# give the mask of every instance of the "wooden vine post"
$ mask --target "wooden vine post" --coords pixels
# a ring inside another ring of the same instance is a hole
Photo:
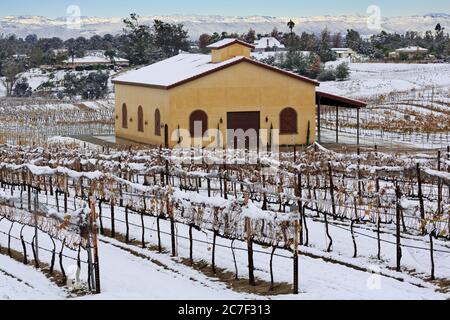
[[[435,280],[435,271],[434,254],[433,242],[433,238],[435,235],[435,231],[434,229],[429,233],[430,247],[430,251],[431,269],[431,280]]]
[[[379,179],[377,175],[376,180],[376,192],[377,194],[376,199],[377,227],[376,226],[377,233],[377,259],[381,261],[381,240],[380,235],[381,219],[380,208],[381,206],[380,189]]]
[[[442,214],[442,181],[439,177],[438,179],[438,197],[437,202],[438,200],[437,207],[437,214],[440,215]],[[438,153],[437,162],[437,170],[440,171],[441,171],[441,152],[439,149]]]
[[[247,244],[248,254],[248,262],[249,280],[249,284],[253,286],[257,285],[256,284],[255,282],[254,271],[253,250],[252,234],[251,227],[251,220],[248,216],[245,219],[245,227]],[[247,205],[249,198],[247,194],[245,196],[245,205]]]
[[[449,238],[450,240],[450,214],[448,214],[448,218],[447,225],[448,229],[447,234],[447,238]],[[450,146],[447,146],[447,161],[450,161]],[[450,185],[448,185],[448,197],[450,200]],[[450,165],[449,165],[447,170],[449,174],[450,172]]]
[[[396,271],[400,271],[401,263],[401,259],[402,255],[400,237],[400,219],[401,203],[400,205],[401,198],[401,194],[399,185],[396,182],[396,235]]]
[[[303,213],[302,190],[302,176],[300,171],[299,170],[298,177],[298,194],[299,200],[298,200],[299,220],[299,238],[300,236],[299,243],[301,245],[303,245],[303,226],[302,219]]]
[[[417,163],[416,168],[417,173],[418,189],[419,204],[420,208],[421,226],[420,230],[423,234],[425,230],[424,228],[425,212],[423,197],[422,188],[421,172],[419,163]]]
[[[94,197],[90,197],[90,218],[92,241],[94,260],[94,266],[95,286],[95,290],[97,294],[101,293],[100,280],[100,276],[99,259],[98,250],[97,221],[96,223],[97,217],[95,209],[95,199]]]
[[[299,271],[298,260],[299,235],[300,229],[299,222],[301,218],[300,213],[300,207],[297,215],[294,220],[294,240],[293,261],[293,294],[298,294],[299,292],[299,279],[298,275]]]
[[[336,217],[336,210],[334,194],[334,187],[331,163],[329,161],[328,165],[329,169],[330,189],[330,194],[332,205],[332,211],[333,217]],[[330,242],[327,248],[327,252],[330,252],[332,247],[333,241],[329,233],[327,216],[327,212],[325,210],[324,212],[324,216],[326,232],[328,238]]]
[[[114,197],[111,197],[110,201],[111,225],[111,237],[114,238],[115,238],[115,201]]]
[[[253,251],[253,245],[251,231],[251,219],[247,217],[245,219],[246,233],[248,252],[248,262],[249,280],[249,284],[253,286],[255,286],[256,285],[254,276],[254,272]]]
[[[172,256],[175,257],[176,255],[176,244],[175,227],[175,223],[174,216],[173,207],[170,201],[171,187],[169,184],[169,189],[166,197],[166,206],[167,214],[170,220],[171,232],[171,238]]]

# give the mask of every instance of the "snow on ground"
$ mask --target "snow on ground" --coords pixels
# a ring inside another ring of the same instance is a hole
[[[31,266],[27,266],[21,263],[17,262],[6,256],[0,254],[0,300],[19,299],[64,299],[67,295],[63,289],[58,287],[49,280],[40,272]]]
[[[123,244],[115,240],[101,237],[99,250],[100,254],[102,294],[95,296],[89,296],[85,298],[106,299],[193,299],[200,299],[204,300],[215,299],[239,299],[247,296],[232,291],[223,284],[210,279],[189,267],[183,265],[170,258],[169,254],[160,254]],[[135,256],[125,251],[131,249],[159,263],[158,264],[141,257]]]
[[[0,78],[0,97],[2,97],[6,96],[6,89],[1,80]]]
[[[202,273],[180,263],[179,258],[172,258],[168,252],[160,254],[154,251],[123,243],[100,235],[99,250],[102,293],[98,295],[88,295],[78,299],[261,299],[265,298],[276,299],[449,299],[449,295],[436,292],[436,287],[416,277],[390,270],[387,266],[393,266],[395,258],[394,245],[382,243],[382,262],[373,258],[376,253],[376,240],[357,235],[358,258],[352,259],[353,246],[348,228],[340,229],[330,222],[330,232],[334,240],[333,253],[324,252],[327,246],[323,222],[307,218],[310,246],[300,248],[300,252],[319,256],[316,258],[301,254],[299,259],[300,295],[263,296],[234,292],[223,283],[207,277]],[[17,282],[0,272],[0,288],[0,299],[17,299],[21,298],[66,299],[70,297],[31,266],[26,266],[0,254],[0,269],[22,280],[32,286]],[[291,254],[284,250],[277,250],[273,260],[275,281],[291,283],[293,274]],[[429,273],[429,257],[427,251],[405,249],[402,265],[424,274]],[[255,277],[270,282],[269,264],[270,249],[254,245]],[[216,258],[217,266],[233,273],[235,269],[229,240],[217,237]],[[239,277],[248,277],[247,255],[245,242],[237,241],[234,244]],[[177,223],[177,253],[180,258],[189,256],[189,242],[183,238],[188,236],[188,227]],[[435,252],[436,277],[450,277],[450,254]],[[196,261],[211,262],[211,245],[195,241],[193,254]],[[157,245],[156,218],[145,217],[145,226],[154,230],[146,230],[145,239],[148,244]],[[130,214],[130,236],[136,239],[141,238],[140,215]],[[165,250],[170,251],[170,223],[161,220],[162,243]],[[125,233],[124,216],[123,208],[116,207],[116,232]],[[351,267],[324,261],[321,257],[328,258],[368,269],[382,274],[361,271]],[[202,241],[212,242],[212,233],[193,230],[193,238]],[[109,205],[103,204],[103,223],[106,229],[111,227]],[[39,246],[50,249],[52,245],[49,236],[39,233]],[[34,234],[33,228],[27,227],[23,230],[25,241],[31,241]],[[64,266],[70,277],[75,261],[65,258]],[[418,239],[403,239],[405,244],[427,246]],[[11,244],[13,249],[22,252],[21,242],[13,238]],[[11,224],[2,220],[0,227],[1,232],[8,232]],[[447,250],[445,242],[435,241],[435,249]],[[42,261],[49,261],[50,253],[41,250],[40,255]],[[66,249],[64,254],[75,258],[78,252]],[[15,223],[11,233],[17,236],[21,227]],[[82,263],[81,278],[86,280],[86,265]],[[393,241],[393,234],[385,233],[382,240]],[[7,236],[0,233],[0,243],[7,244]],[[357,231],[369,235],[374,233],[358,227]],[[54,205],[54,198],[48,197],[48,205]],[[41,202],[47,202],[45,195],[41,195]],[[86,260],[86,255],[82,252],[81,260]],[[73,201],[69,198],[69,206],[73,206]],[[57,262],[55,270],[61,270]],[[28,254],[31,259],[31,248]]]
[[[320,86],[321,90],[341,95],[353,97],[365,97],[389,93],[395,91],[406,91],[414,89],[421,89],[432,86],[439,87],[450,87],[450,64],[434,64],[378,63],[349,63],[351,73],[350,80],[342,81],[322,82]],[[335,66],[342,61],[327,62],[327,66]]]

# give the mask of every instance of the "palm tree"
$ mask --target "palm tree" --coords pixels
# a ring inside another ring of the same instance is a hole
[[[287,24],[287,25],[291,31],[291,35],[293,32],[293,30],[295,26],[295,24],[292,20],[292,18]]]
[[[293,44],[293,30],[295,26],[295,24],[292,20],[291,18],[290,20],[287,24],[288,28],[289,27],[290,30],[290,34],[291,48]]]

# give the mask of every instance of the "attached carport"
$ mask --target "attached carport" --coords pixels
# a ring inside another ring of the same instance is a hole
[[[336,143],[339,143],[339,109],[344,108],[357,109],[357,145],[361,144],[360,143],[360,109],[366,107],[367,103],[360,101],[320,91],[317,91],[316,94],[317,116],[317,124],[318,142],[321,143],[321,106],[328,106],[335,107],[336,131]]]

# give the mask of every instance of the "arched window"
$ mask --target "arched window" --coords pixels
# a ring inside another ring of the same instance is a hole
[[[297,113],[294,109],[289,107],[281,111],[280,116],[280,134],[297,134],[298,132],[298,127],[297,125],[298,121],[297,117]]]
[[[142,106],[139,106],[138,109],[138,131],[140,132],[144,132],[144,121],[143,110]]]
[[[157,136],[161,136],[161,117],[159,109],[156,109],[155,114],[154,121],[155,119],[155,135]]]
[[[127,105],[124,103],[122,107],[122,128],[127,129],[128,127]]]
[[[190,116],[190,131],[191,137],[199,137],[199,135],[203,136],[208,129],[208,118],[207,114],[203,111],[202,110],[198,110],[193,112]],[[196,130],[199,132],[194,132],[196,131],[195,129],[197,125],[197,127],[201,126],[201,130]]]

